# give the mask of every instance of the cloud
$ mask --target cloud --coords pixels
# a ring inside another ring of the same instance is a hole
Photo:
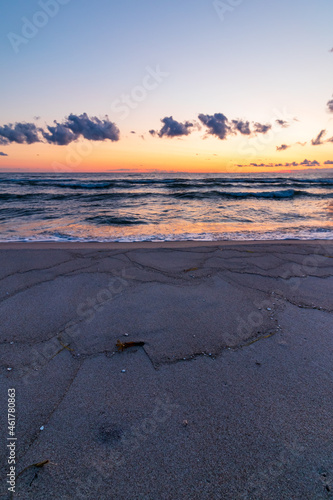
[[[233,127],[235,131],[235,132],[239,132],[243,135],[249,135],[251,134],[250,125],[249,121],[236,120],[232,120]]]
[[[299,164],[295,162],[291,162],[293,163],[286,163],[283,165],[289,167],[292,166],[298,166]]]
[[[262,163],[263,164],[250,163],[251,166],[258,167],[263,167],[268,166],[266,165]]]
[[[266,134],[272,127],[272,125],[270,124],[261,124],[257,122],[255,123],[254,124],[254,128],[256,133]]]
[[[331,112],[333,112],[333,99],[332,99],[328,101],[327,104],[328,110]]]
[[[323,144],[322,139],[325,135],[326,134],[326,130],[324,128],[318,135],[315,139],[312,139],[311,144],[315,146],[321,145]]]
[[[31,144],[45,141],[51,144],[66,145],[76,140],[80,137],[93,141],[103,141],[105,140],[118,141],[120,132],[116,125],[109,120],[108,115],[102,120],[96,117],[89,118],[87,114],[78,115],[70,114],[66,120],[62,123],[55,121],[53,126],[46,126],[46,130],[41,128],[37,128],[35,124],[31,123],[18,123],[6,125],[0,128],[0,144],[4,145],[15,142],[21,144]]]
[[[161,121],[164,124],[160,131],[158,132],[154,130],[150,130],[149,133],[154,136],[157,134],[160,137],[177,137],[186,136],[190,134],[191,132],[190,128],[192,128],[193,124],[187,121],[183,123],[174,120],[172,116],[161,119]]]
[[[276,122],[279,125],[283,128],[285,128],[289,127],[289,123],[286,121],[281,119],[277,119]]]
[[[11,124],[5,125],[2,127],[0,127],[0,144],[5,145],[15,142],[21,144],[30,144],[42,141],[39,135],[40,128],[39,130],[34,123],[15,123],[15,125]]]
[[[9,155],[3,152],[0,152],[0,156],[7,156]]]
[[[315,160],[311,161],[310,161],[306,159],[304,161],[300,163],[300,165],[311,166],[318,166],[320,165],[318,161]]]
[[[226,139],[231,132],[231,128],[225,115],[221,113],[216,113],[213,115],[203,114],[199,114],[198,118],[208,129],[207,133],[210,135],[214,135],[222,140]]]
[[[303,146],[304,146],[308,143],[306,142],[302,142],[298,141],[296,144]]]
[[[291,147],[290,145],[282,144],[281,146],[277,146],[276,149],[278,151],[284,151]]]
[[[116,125],[110,121],[107,115],[106,115],[104,120],[100,120],[99,118],[95,117],[89,118],[87,114],[85,113],[78,115],[70,114],[67,121],[64,125],[68,127],[75,135],[82,135],[85,139],[95,141],[103,141],[105,140],[118,141],[120,132]]]
[[[333,138],[332,136],[329,140],[328,138],[326,142],[332,142],[333,144]]]
[[[332,48],[328,51],[331,52],[333,53],[333,48]]]
[[[229,120],[223,113],[207,114],[198,114],[199,122],[195,121],[178,122],[171,117],[166,117],[161,120],[164,125],[160,131],[152,129],[148,132],[153,136],[166,137],[173,137],[186,136],[195,130],[201,130],[201,123],[206,129],[206,134],[203,139],[210,135],[215,136],[222,140],[226,139],[230,136],[239,134],[247,136],[254,136],[258,134],[265,134],[272,128],[272,124],[263,124],[256,122],[256,123],[240,119]],[[251,130],[252,124],[253,126],[253,130]]]
[[[49,132],[43,131],[43,136],[47,142],[51,144],[61,145],[67,145],[74,141],[78,139],[79,134],[74,134],[66,125],[55,122],[56,126],[47,126]]]
[[[328,160],[323,163],[326,165],[333,165],[333,161]]]

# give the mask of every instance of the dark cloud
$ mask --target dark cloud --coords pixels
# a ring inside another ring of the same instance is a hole
[[[276,122],[278,125],[284,128],[285,128],[289,127],[289,123],[286,121],[281,119],[277,119]]]
[[[164,117],[161,121],[164,125],[158,133],[159,137],[177,137],[186,136],[190,134],[191,132],[190,128],[192,128],[193,124],[187,121],[183,123],[174,120],[172,116],[168,117]]]
[[[197,121],[189,122],[187,121],[183,123],[178,122],[171,117],[166,117],[160,121],[165,124],[160,131],[158,131],[153,129],[148,132],[153,136],[166,137],[174,137],[188,135],[194,130],[201,130],[201,122],[206,128],[206,134],[205,138],[209,135],[215,136],[222,140],[226,139],[231,135],[242,134],[240,135],[252,136],[258,134],[265,134],[272,128],[272,124],[253,123],[253,130],[251,130],[251,125],[249,121],[238,119],[230,120],[222,113],[216,113],[212,115],[208,114],[199,114],[198,116],[200,123],[196,122]]]
[[[282,144],[281,146],[277,146],[276,149],[278,151],[284,151],[291,147],[290,145]]]
[[[328,110],[331,112],[333,112],[333,99],[332,99],[328,101],[327,104]]]
[[[213,115],[203,114],[199,114],[198,118],[208,129],[207,133],[218,137],[222,140],[226,139],[226,138],[231,132],[231,128],[225,115],[221,113],[216,113]]]
[[[89,140],[96,141],[103,141],[105,140],[118,141],[120,132],[116,125],[109,120],[107,115],[103,121],[96,117],[89,118],[87,114],[85,113],[79,115],[70,114],[67,121],[64,125],[68,127],[75,135],[80,135]]]
[[[329,140],[328,138],[326,142],[332,142],[333,144],[333,138],[332,136]]]
[[[7,156],[9,155],[3,152],[0,152],[0,156]]]
[[[310,161],[306,159],[304,161],[300,163],[300,165],[307,166],[318,166],[320,165],[317,160]]]
[[[15,123],[15,125],[11,124],[0,127],[0,144],[4,145],[15,142],[21,144],[30,144],[38,142],[42,142],[39,133],[40,129],[37,128],[35,124],[31,123]]]
[[[37,128],[35,124],[31,123],[20,123],[5,125],[0,128],[0,144],[5,145],[14,142],[22,144],[31,144],[45,141],[51,144],[66,145],[76,140],[80,137],[94,141],[102,141],[106,140],[119,141],[119,131],[116,125],[110,121],[107,115],[103,121],[96,117],[89,118],[87,114],[84,113],[79,116],[72,114],[62,123],[55,121],[53,126],[47,126],[45,130],[41,128]]]
[[[266,165],[262,163],[263,164],[250,163],[251,166],[258,167],[263,167],[268,166]]]
[[[74,134],[66,125],[55,122],[55,126],[47,126],[48,132],[43,131],[43,136],[48,143],[52,144],[61,145],[61,146],[70,144],[72,142],[78,139],[79,134]]]
[[[322,139],[325,135],[326,134],[326,130],[324,128],[318,135],[315,139],[312,139],[311,144],[315,146],[321,145],[323,144]]]
[[[293,163],[286,163],[283,165],[289,167],[292,166],[298,166],[299,164],[295,162],[291,162]]]
[[[239,132],[243,135],[251,135],[250,124],[248,121],[236,120],[232,120],[233,127],[235,132]]]
[[[326,165],[333,165],[333,161],[328,160],[323,163]]]
[[[266,134],[272,127],[272,125],[270,124],[261,124],[257,122],[255,123],[254,124],[254,129],[255,133],[257,133]]]

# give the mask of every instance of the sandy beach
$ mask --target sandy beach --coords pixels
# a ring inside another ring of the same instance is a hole
[[[333,304],[333,241],[231,242],[135,243],[0,243],[1,399],[1,499],[12,498],[8,488],[8,447],[7,408],[8,390],[15,389],[15,461],[16,482],[14,499],[113,499],[117,500],[240,499],[333,499]]]

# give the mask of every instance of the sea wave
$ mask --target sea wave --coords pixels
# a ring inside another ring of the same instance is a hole
[[[85,219],[87,222],[91,222],[100,225],[113,225],[117,226],[130,225],[135,225],[146,224],[146,221],[141,220],[134,217],[118,217],[107,215],[101,215],[93,217],[89,217]]]
[[[333,197],[333,193],[320,194],[312,193],[302,190],[286,189],[288,190],[272,191],[262,191],[258,192],[242,191],[237,192],[217,191],[216,190],[203,192],[198,192],[194,191],[173,193],[171,196],[182,199],[194,199],[217,198],[229,198],[238,199],[259,198],[272,199],[291,199],[297,197],[316,197],[320,198]]]
[[[167,189],[200,189],[210,187],[227,187],[240,185],[247,186],[272,186],[293,188],[302,187],[322,187],[329,188],[333,187],[333,178],[319,178],[313,179],[309,178],[281,177],[268,178],[260,177],[242,177],[238,178],[234,177],[190,178],[177,177],[164,179],[158,178],[145,178],[143,179],[133,178],[91,179],[93,180],[60,178],[10,178],[6,177],[0,177],[0,185],[6,187],[12,185],[26,187],[57,188],[61,189],[82,190],[105,190],[117,188],[139,187],[150,186],[163,187]]]

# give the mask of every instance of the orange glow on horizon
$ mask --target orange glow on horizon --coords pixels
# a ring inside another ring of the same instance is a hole
[[[325,165],[325,161],[333,161],[331,154],[331,146],[327,144],[317,148],[311,146],[299,148],[285,152],[277,152],[275,147],[270,146],[263,152],[246,156],[240,152],[241,148],[213,138],[197,141],[192,138],[178,139],[165,139],[137,136],[123,138],[117,143],[80,141],[74,142],[67,146],[57,146],[40,143],[29,145],[12,144],[1,149],[9,156],[0,156],[0,172],[12,171],[23,172],[53,172],[57,173],[104,172],[157,172],[220,173],[257,173],[272,172],[289,173],[307,169],[307,165],[300,164],[306,159],[310,161],[316,160],[321,165],[313,166],[308,170],[323,169],[332,169],[330,164]],[[286,165],[297,162],[299,166]]]

